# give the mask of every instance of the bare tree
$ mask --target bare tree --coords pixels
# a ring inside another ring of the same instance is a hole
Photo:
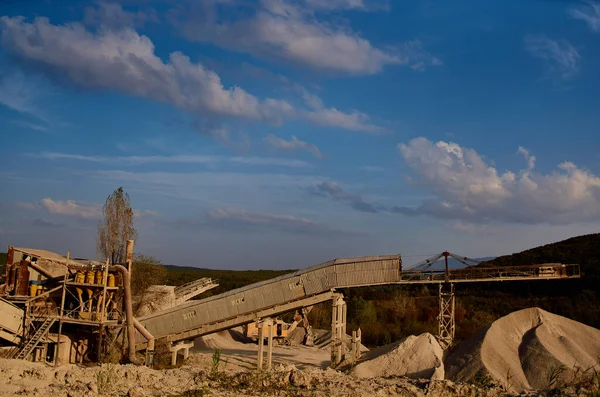
[[[122,264],[125,260],[125,249],[126,241],[130,239],[136,239],[137,232],[133,225],[134,213],[130,205],[130,199],[128,194],[124,192],[122,187],[120,187],[108,196],[103,207],[103,211],[104,219],[98,223],[98,232],[97,247],[98,251],[105,259],[108,258],[111,264]]]

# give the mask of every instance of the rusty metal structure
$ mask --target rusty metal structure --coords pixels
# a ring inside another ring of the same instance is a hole
[[[16,357],[36,359],[36,348],[58,363],[63,356],[58,354],[64,336],[70,343],[70,353],[75,347],[75,361],[86,355],[91,359],[97,358],[120,335],[127,336],[129,359],[136,362],[135,353],[146,350],[146,363],[151,364],[155,341],[160,340],[168,344],[172,353],[172,362],[176,362],[178,350],[183,350],[186,356],[196,337],[252,323],[258,324],[260,364],[263,368],[263,335],[268,341],[266,365],[270,367],[275,318],[282,314],[295,311],[305,313],[315,304],[331,301],[333,305],[331,355],[332,366],[349,358],[356,359],[360,335],[346,336],[346,304],[339,290],[346,288],[382,285],[440,284],[440,327],[438,336],[443,348],[451,344],[454,334],[454,283],[492,282],[530,280],[571,279],[580,277],[579,264],[549,264],[515,267],[478,267],[468,258],[445,252],[435,256],[409,269],[403,269],[401,254],[337,259],[271,279],[203,299],[181,303],[136,319],[132,316],[129,280],[132,269],[131,254],[133,246],[131,241],[125,266],[109,266],[105,263],[76,260],[50,253],[9,247],[9,262],[0,295],[0,341],[19,346]],[[180,288],[183,293],[205,288],[213,281],[207,280]],[[449,256],[469,266],[463,269],[448,269]],[[431,265],[443,257],[447,263],[443,270],[431,270]],[[78,350],[80,338],[85,340],[85,352]],[[64,360],[74,361],[72,352]]]
[[[47,251],[9,246],[4,283],[0,287],[0,343],[5,347],[13,346],[8,357],[55,363],[81,362],[85,359],[97,360],[125,327],[130,331],[130,343],[134,344],[134,319],[131,313],[129,274],[124,266],[109,266],[108,262],[104,263],[90,260],[72,259],[69,253],[63,256]],[[130,348],[130,359],[135,358],[135,350]],[[128,249],[133,250],[132,241]]]

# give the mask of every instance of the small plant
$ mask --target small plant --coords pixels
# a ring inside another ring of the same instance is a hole
[[[510,391],[512,389],[513,385],[513,376],[511,373],[511,369],[509,368],[507,372],[506,379],[506,383],[504,387],[506,391]]]
[[[211,378],[215,378],[218,376],[219,372],[220,359],[221,355],[221,351],[220,349],[216,349],[213,354],[212,357],[212,363],[210,372],[210,376]]]
[[[121,346],[118,344],[112,344],[108,349],[101,354],[98,361],[101,363],[117,364],[121,362],[123,357]]]
[[[99,394],[102,394],[108,391],[111,385],[115,382],[116,378],[115,366],[112,364],[107,364],[106,366],[97,371],[96,375],[96,379],[98,391]]]
[[[483,389],[491,389],[495,387],[496,385],[494,382],[493,378],[487,372],[483,370],[479,370],[476,374],[473,379],[472,384]]]
[[[549,370],[547,378],[548,380],[548,390],[553,390],[551,389],[559,388],[563,386],[563,382],[561,380],[563,375],[567,368],[561,364],[557,366],[552,366]]]

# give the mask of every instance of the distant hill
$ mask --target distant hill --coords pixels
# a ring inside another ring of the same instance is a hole
[[[219,287],[213,289],[202,295],[204,297],[225,292],[234,289],[250,284],[277,277],[295,271],[294,269],[288,270],[222,270],[166,265],[167,271],[168,270],[166,284],[171,285],[178,286],[203,277],[210,277],[219,281]]]
[[[600,233],[579,236],[530,249],[522,252],[509,255],[501,256],[483,263],[483,265],[502,266],[514,266],[529,265],[547,263],[579,264],[584,277],[583,278],[585,285],[599,289],[598,282],[600,282]]]

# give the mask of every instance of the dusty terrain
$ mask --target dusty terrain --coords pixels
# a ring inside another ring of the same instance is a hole
[[[280,366],[268,373],[224,371],[211,376],[207,368],[199,365],[185,365],[177,369],[157,370],[131,365],[104,365],[85,368],[71,365],[55,368],[36,363],[0,359],[0,374],[4,382],[0,392],[0,396],[24,395],[29,396],[68,396],[72,397],[105,395],[110,396],[210,396],[354,396],[359,397],[368,395],[387,396],[397,395],[402,396],[504,396],[508,395],[499,388],[485,391],[475,386],[456,384],[450,381],[412,380],[400,377],[360,379],[329,369],[298,370],[291,366]]]
[[[430,334],[410,336],[398,342],[367,351],[356,365],[348,365],[337,371],[329,368],[330,352],[327,332],[320,331],[316,346],[276,346],[273,350],[273,370],[256,372],[257,345],[247,340],[239,329],[221,332],[196,339],[190,357],[177,368],[158,370],[132,365],[94,365],[88,366],[66,365],[54,368],[45,364],[16,360],[0,359],[1,396],[23,395],[28,396],[200,396],[380,396],[589,396],[594,390],[594,381],[583,382],[584,375],[593,375],[594,355],[600,355],[600,331],[568,319],[534,308],[513,313],[495,322],[470,339],[456,346],[443,363],[443,353],[436,339]],[[549,384],[546,371],[561,364],[565,369],[555,374],[554,383]],[[212,357],[217,348],[222,353],[216,365]],[[506,373],[510,374],[509,382],[502,376]],[[577,385],[565,386],[574,379]]]

